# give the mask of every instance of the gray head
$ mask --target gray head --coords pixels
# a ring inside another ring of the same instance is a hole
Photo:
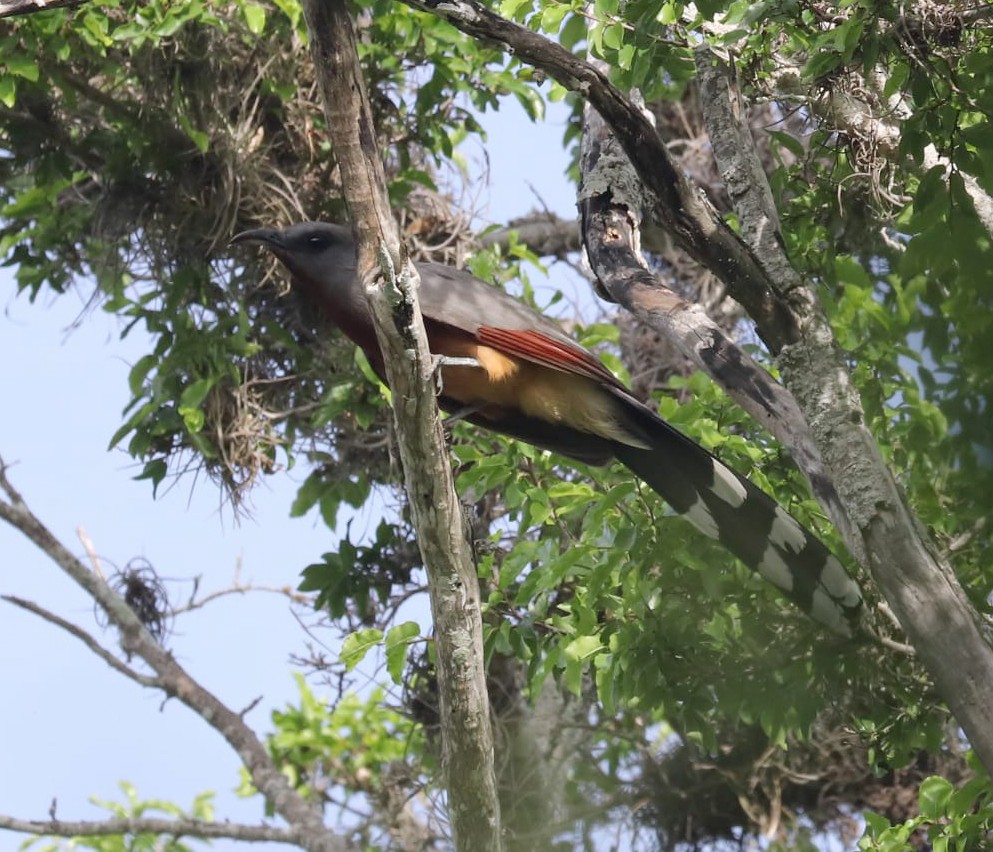
[[[253,243],[265,246],[287,267],[297,282],[314,294],[327,294],[328,289],[335,289],[343,284],[349,284],[355,280],[356,259],[354,238],[351,229],[340,225],[320,222],[305,222],[293,225],[283,230],[264,228],[249,230],[238,234],[231,240],[231,244]]]

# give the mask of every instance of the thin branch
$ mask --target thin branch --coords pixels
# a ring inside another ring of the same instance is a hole
[[[506,226],[489,231],[482,236],[479,241],[482,246],[487,247],[497,245],[504,249],[509,246],[512,233],[533,252],[540,256],[563,257],[569,253],[579,252],[582,248],[581,234],[574,219],[565,219],[551,213],[533,213],[521,218],[508,222]]]
[[[92,541],[83,527],[79,526],[76,531],[79,539],[90,561],[93,571],[102,579],[107,579],[103,570],[100,558],[96,551]]]
[[[916,652],[913,646],[899,642],[883,635],[876,635],[875,638],[882,646],[896,653],[911,657],[917,656]]]
[[[261,825],[256,826],[225,822],[212,822],[193,819],[143,818],[111,819],[98,821],[26,820],[0,814],[0,829],[38,835],[70,838],[80,836],[94,837],[116,835],[130,835],[149,834],[174,837],[225,838],[249,842],[278,842],[297,845],[301,838],[295,829]]]
[[[168,612],[173,616],[197,610],[218,599],[232,595],[242,595],[254,592],[260,592],[278,595],[286,598],[293,603],[304,604],[311,602],[312,598],[297,592],[287,586],[271,586],[237,582],[230,587],[213,591],[198,598],[191,597],[186,603],[175,606]]]
[[[142,686],[153,688],[164,688],[164,684],[160,679],[141,674],[128,666],[120,660],[112,653],[103,647],[91,636],[84,630],[36,604],[30,601],[10,595],[0,595],[1,599],[35,614],[66,631],[81,641],[95,654],[117,671]]]
[[[190,676],[168,651],[159,645],[131,608],[104,580],[75,557],[32,512],[7,478],[7,467],[0,457],[0,489],[9,496],[9,501],[0,499],[0,518],[22,533],[47,555],[97,602],[120,632],[121,644],[126,653],[142,658],[157,675],[163,690],[168,696],[177,698],[218,731],[237,753],[251,776],[252,782],[270,804],[296,831],[299,844],[311,852],[353,852],[356,847],[346,839],[330,831],[325,825],[318,807],[304,799],[290,785],[273,761],[265,747],[241,717]]]

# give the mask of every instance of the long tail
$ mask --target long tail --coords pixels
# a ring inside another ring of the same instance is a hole
[[[859,621],[862,607],[862,592],[835,556],[815,537],[765,493],[626,394],[617,394],[627,416],[625,426],[644,440],[648,448],[618,444],[615,449],[616,457],[664,498],[676,512],[683,515],[704,534],[718,542],[779,589],[809,615],[841,635],[851,636]]]

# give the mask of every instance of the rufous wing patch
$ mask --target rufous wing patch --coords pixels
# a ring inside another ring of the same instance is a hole
[[[561,341],[536,331],[503,329],[480,325],[476,335],[480,343],[527,361],[541,365],[553,370],[585,376],[623,389],[623,385],[613,375],[596,357],[579,346]]]

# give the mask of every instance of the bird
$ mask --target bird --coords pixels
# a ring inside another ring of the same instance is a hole
[[[661,496],[674,511],[766,579],[807,614],[836,633],[849,638],[858,631],[863,608],[862,590],[835,555],[815,536],[766,493],[683,434],[631,394],[630,390],[593,354],[568,336],[555,322],[465,270],[438,263],[415,263],[420,278],[419,301],[431,353],[440,359],[439,407],[480,426],[590,465],[603,466],[616,459]],[[356,240],[351,227],[327,222],[302,222],[283,229],[256,228],[236,234],[231,245],[258,244],[273,254],[289,271],[293,287],[329,322],[360,347],[379,377],[386,382],[384,364],[357,264]]]

